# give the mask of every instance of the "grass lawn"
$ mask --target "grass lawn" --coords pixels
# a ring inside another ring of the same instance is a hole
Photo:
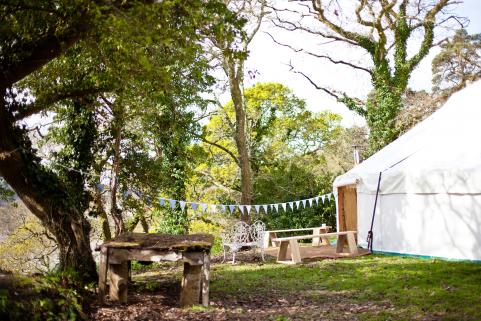
[[[196,307],[189,309],[175,308],[177,298],[166,299],[167,292],[177,291],[181,271],[180,267],[162,267],[133,277],[138,281],[138,286],[131,295],[152,296],[149,300],[159,304],[149,307],[149,313],[157,310],[162,319],[171,320],[310,320],[481,320],[481,265],[477,264],[374,255],[354,259],[326,260],[294,266],[289,266],[272,263],[261,264],[255,263],[231,265],[227,264],[213,264],[211,276],[211,296],[212,306],[208,308]],[[129,304],[135,305],[139,302],[148,306],[146,302],[131,300],[129,292]],[[154,297],[163,296],[164,300]],[[109,309],[116,309],[113,305]],[[172,318],[168,317],[171,312]]]

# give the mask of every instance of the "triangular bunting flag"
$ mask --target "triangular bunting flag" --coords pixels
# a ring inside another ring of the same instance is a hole
[[[323,204],[325,201],[325,195],[322,195],[321,198]]]
[[[215,213],[216,211],[217,213],[217,206],[215,204],[211,204],[211,211]]]
[[[171,200],[173,199],[169,200],[171,210],[172,209],[174,209],[177,201],[175,200]]]
[[[250,215],[251,207],[251,205],[245,205],[246,211],[247,209],[247,214]]]
[[[207,209],[208,205],[206,203],[202,203],[200,204],[201,206],[202,212],[205,212]]]
[[[103,192],[105,188],[105,187],[104,185],[99,183],[100,184],[96,184],[97,189],[101,192]]]
[[[279,204],[272,204],[272,205],[276,211],[277,212],[279,212]]]
[[[159,198],[159,202],[160,206],[163,206],[165,203],[165,199],[163,198]]]
[[[306,201],[308,200],[305,199],[303,200],[302,201],[303,207],[306,208]]]
[[[292,210],[293,212],[294,210],[294,202],[290,202],[288,203],[290,207]]]
[[[244,205],[238,205],[238,207],[241,213],[244,214]]]
[[[301,202],[300,201],[296,201],[295,203],[298,210],[300,208],[300,204]]]
[[[198,206],[198,204],[194,202],[192,202],[191,205],[192,208],[195,212],[197,210]]]
[[[316,198],[315,196],[316,205],[319,205],[319,196],[317,196]]]
[[[309,205],[311,208],[313,205],[313,198],[309,198],[311,199],[308,199]]]
[[[262,207],[263,207],[266,214],[268,213],[268,205],[262,205]]]
[[[226,210],[226,205],[221,205],[221,211],[224,213]]]
[[[260,205],[256,205],[254,206],[257,214],[260,214]]]
[[[127,198],[130,194],[130,193],[128,190],[123,193],[124,198]]]
[[[229,205],[229,209],[231,214],[232,214],[236,206],[234,205]]]
[[[186,203],[185,201],[179,201],[180,206],[182,211],[184,211],[184,210]]]
[[[328,201],[332,200],[331,199],[332,194],[330,193],[328,194],[327,195]]]
[[[287,203],[281,203],[281,205],[285,212],[286,210],[287,212]]]

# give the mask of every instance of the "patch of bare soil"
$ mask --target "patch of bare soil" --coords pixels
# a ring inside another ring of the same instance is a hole
[[[247,295],[229,295],[212,292],[210,296],[211,302],[209,308],[180,308],[178,304],[180,295],[180,285],[178,280],[163,276],[159,279],[159,273],[155,275],[155,287],[149,286],[153,284],[148,276],[129,286],[128,304],[111,303],[100,306],[95,302],[91,308],[90,319],[99,321],[116,320],[126,321],[131,320],[173,320],[177,321],[190,320],[240,320],[244,321],[265,320],[276,320],[280,321],[293,320],[358,320],[357,314],[366,312],[377,314],[393,307],[388,302],[380,302],[364,304],[354,303],[341,293],[333,293],[328,291],[320,290],[313,293],[294,292],[288,294],[274,291],[268,296],[257,293],[255,288]],[[242,253],[239,257],[239,264],[260,264],[258,255],[253,255]],[[176,267],[168,266],[160,274],[163,274]],[[222,257],[215,257],[212,262],[222,261]]]

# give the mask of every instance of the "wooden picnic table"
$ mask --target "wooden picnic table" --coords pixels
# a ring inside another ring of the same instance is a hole
[[[201,303],[205,306],[209,306],[209,283],[210,261],[210,252],[214,239],[213,235],[207,234],[175,235],[161,234],[131,233],[126,233],[104,243],[100,247],[99,286],[99,299],[102,303],[105,299],[106,289],[108,284],[110,285],[109,296],[111,300],[123,302],[127,302],[127,287],[130,261],[134,260],[155,262],[164,261],[183,261],[184,265],[180,301],[180,306],[188,306]]]
[[[298,236],[278,238],[272,240],[280,244],[277,258],[277,262],[282,263],[293,264],[297,264],[302,262],[301,251],[298,242],[300,240],[314,238],[325,238],[335,236],[337,236],[336,253],[342,253],[347,242],[348,248],[348,252],[349,256],[358,256],[358,251],[355,236],[357,233],[357,231],[343,231],[339,232],[325,233],[318,234]],[[291,260],[287,260],[287,250],[290,246],[291,254]]]
[[[289,229],[271,230],[265,232],[263,248],[268,248],[271,243],[274,248],[279,246],[278,242],[274,240],[278,238],[278,233],[294,232],[307,231],[312,231],[312,234],[315,235],[326,233],[328,233],[331,227],[332,226],[328,226],[322,225],[324,226],[308,228]],[[327,237],[312,237],[312,246],[329,245],[329,241]]]

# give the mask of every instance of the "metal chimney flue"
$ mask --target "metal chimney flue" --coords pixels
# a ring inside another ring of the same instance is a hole
[[[359,147],[361,147],[357,145],[353,145],[353,150],[354,164],[357,165],[361,162],[360,158]]]

